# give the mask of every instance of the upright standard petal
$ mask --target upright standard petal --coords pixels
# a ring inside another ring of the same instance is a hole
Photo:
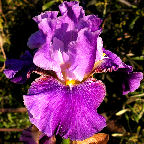
[[[38,23],[39,28],[40,30],[31,35],[29,39],[28,40],[28,44],[27,42],[28,47],[33,48],[38,48],[43,44],[46,42],[46,38],[48,34],[48,37],[52,37],[52,31],[54,30],[55,24],[56,24],[55,19],[57,19],[58,11],[47,11],[43,13],[42,13],[39,15],[34,17],[33,20]],[[50,39],[51,41],[51,38]]]
[[[34,66],[32,56],[27,50],[22,57],[21,55],[21,57],[18,61],[18,59],[10,59],[6,61],[6,69],[4,70],[4,74],[5,74],[7,78],[11,79],[12,82],[21,84],[25,82],[26,81],[28,72],[32,70],[33,69],[35,69],[35,64]]]
[[[99,34],[99,33],[96,32],[96,33],[91,32],[86,28],[79,31],[77,41],[75,42],[70,43],[69,47],[69,51],[72,53],[68,54],[72,56],[71,57],[70,61],[74,61],[70,63],[72,64],[68,70],[68,71],[73,73],[75,76],[76,77],[72,78],[77,80],[82,81],[85,76],[89,74],[92,70],[94,66],[96,55],[95,50],[96,52],[97,38]]]
[[[47,12],[43,13],[38,16],[34,17],[34,20],[38,23],[39,31],[31,36],[28,42],[29,47],[33,48],[36,47],[40,47],[35,54],[33,61],[35,65],[43,69],[48,70],[52,70],[56,72],[58,76],[61,80],[73,79],[75,80],[82,81],[93,69],[96,57],[97,59],[101,59],[102,48],[96,45],[101,41],[99,35],[101,31],[100,25],[102,21],[97,16],[91,15],[85,16],[83,8],[79,6],[79,2],[73,1],[75,2],[64,2],[59,6],[62,16],[58,17],[57,16],[56,12],[52,13],[53,12]],[[84,27],[82,26],[83,20],[86,24]],[[39,37],[39,40],[35,40]],[[97,53],[96,51],[97,48]]]
[[[43,12],[39,15],[34,17],[33,20],[37,23],[39,24],[43,19],[53,19],[57,18],[58,12],[59,11],[47,11],[45,12],[43,14]]]
[[[88,16],[83,16],[85,17],[81,18],[79,22],[76,26],[78,30],[80,30],[87,27],[88,29],[89,27],[90,31],[95,32],[93,31],[101,30],[101,26],[102,20],[96,16],[94,15],[86,15]]]
[[[68,24],[68,30],[74,29],[77,24],[78,23],[80,19],[84,17],[84,11],[82,7],[78,5],[80,4],[76,1],[66,2],[66,1],[62,3],[59,7],[60,10],[62,15],[62,16],[58,18],[61,19],[63,22],[64,23]]]
[[[44,17],[45,18],[41,18],[41,22],[40,20],[38,24],[39,29],[43,34],[44,36],[45,34],[45,41],[38,50],[35,54],[34,57],[33,61],[35,65],[46,70],[53,70],[57,72],[59,71],[60,64],[59,66],[56,61],[55,61],[51,55],[52,51],[51,47],[54,34],[56,23],[57,25],[56,19],[50,19],[46,17],[42,16],[43,15],[45,14],[43,13],[42,14],[38,16],[40,17]],[[46,14],[47,15],[46,13],[45,16]]]
[[[50,137],[55,133],[60,135],[65,138],[69,138],[73,140],[83,140],[89,137],[103,129],[106,125],[106,121],[102,116],[97,113],[97,109],[103,100],[105,95],[105,88],[104,84],[100,81],[96,81],[94,82],[90,80],[90,79],[78,85],[71,87],[63,85],[54,78],[46,77],[42,77],[33,82],[29,90],[28,95],[24,95],[24,103],[27,108],[29,112],[30,121],[41,131]]]
[[[34,64],[39,67],[45,70],[51,70],[56,72],[57,76],[61,79],[63,79],[63,77],[61,73],[60,62],[61,62],[61,58],[59,54],[58,55],[58,50],[54,52],[49,47],[51,46],[46,43],[35,53],[33,60]],[[61,44],[57,46],[60,46],[62,45],[59,40],[59,44]]]

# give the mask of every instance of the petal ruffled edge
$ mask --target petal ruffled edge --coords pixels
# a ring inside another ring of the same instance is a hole
[[[131,72],[133,71],[133,67],[125,64],[120,58],[121,57],[119,57],[115,54],[108,50],[103,49],[103,54],[105,55],[103,59],[99,61],[97,61],[95,62],[95,66],[94,68],[96,73],[109,72],[116,71],[127,72]]]
[[[42,20],[46,18],[47,19],[53,19],[57,18],[58,12],[59,11],[47,11],[43,12],[37,16],[33,17],[33,20],[37,23],[39,24]]]
[[[59,4],[59,8],[62,16],[64,15],[70,18],[72,21],[77,22],[78,22],[78,20],[84,16],[84,11],[82,7],[78,5],[80,4],[76,1],[65,2],[67,1],[63,2],[60,6]]]
[[[92,81],[91,79],[73,87],[72,89],[67,86],[63,85],[53,78],[49,77],[42,77],[33,82],[29,90],[28,95],[24,95],[24,103],[27,108],[29,112],[30,121],[39,128],[39,130],[46,134],[49,138],[55,133],[60,135],[65,138],[69,138],[73,140],[83,140],[89,137],[103,129],[106,125],[106,121],[102,116],[98,114],[96,109],[102,101],[105,95],[105,86],[99,81]]]

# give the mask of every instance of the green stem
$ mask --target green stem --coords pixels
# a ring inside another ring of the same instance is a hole
[[[63,139],[61,144],[70,144],[70,139]]]

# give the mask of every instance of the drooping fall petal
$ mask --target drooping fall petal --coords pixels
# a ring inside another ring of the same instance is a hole
[[[24,102],[29,112],[30,120],[33,124],[37,126],[39,130],[46,134],[49,138],[55,133],[60,135],[65,138],[69,138],[72,140],[83,140],[89,137],[98,132],[106,126],[105,118],[98,114],[96,109],[98,108],[103,99],[105,95],[105,88],[104,84],[100,81],[96,81],[94,82],[89,79],[83,83],[72,87],[66,86],[62,84],[53,78],[48,77],[44,77],[38,79],[34,82],[32,84],[27,95],[24,96]]]
[[[107,72],[117,71],[128,72],[132,72],[133,70],[132,66],[127,65],[123,62],[122,61],[117,55],[108,50],[103,49],[103,53],[106,55],[102,61],[101,59],[101,61],[97,66],[95,69],[97,73],[105,72],[109,71]]]
[[[129,93],[130,92],[134,92],[137,88],[138,90],[139,85],[140,87],[140,82],[143,78],[143,73],[141,72],[135,72],[131,73],[123,73],[123,78],[121,79],[122,83],[123,95],[125,95]]]

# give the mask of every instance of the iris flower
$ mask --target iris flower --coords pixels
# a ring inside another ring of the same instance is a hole
[[[117,55],[108,50],[104,50],[102,39],[100,36],[102,30],[101,25],[102,20],[94,15],[86,15],[83,9],[78,2],[75,1],[71,2],[63,2],[59,7],[62,16],[58,16],[58,11],[47,11],[33,18],[33,19],[38,25],[39,30],[30,36],[27,44],[30,49],[35,49],[34,55],[30,60],[25,57],[25,59],[16,60],[16,66],[12,60],[8,60],[9,66],[6,68],[5,73],[8,78],[13,79],[22,72],[22,78],[26,79],[26,75],[34,71],[42,75],[32,83],[29,89],[28,94],[23,96],[25,106],[27,107],[31,123],[35,125],[38,129],[49,137],[53,136],[54,134],[58,134],[64,138],[69,138],[72,140],[83,140],[102,130],[106,125],[106,121],[104,117],[97,113],[97,109],[102,102],[106,94],[106,89],[102,81],[91,78],[91,74],[95,73],[118,71],[122,73],[123,77],[122,85],[123,89],[123,94],[127,94],[128,92],[132,92],[138,88],[143,77],[142,73],[138,72],[133,72],[132,67],[125,64],[121,60]],[[51,75],[51,73],[55,73],[55,75]]]

